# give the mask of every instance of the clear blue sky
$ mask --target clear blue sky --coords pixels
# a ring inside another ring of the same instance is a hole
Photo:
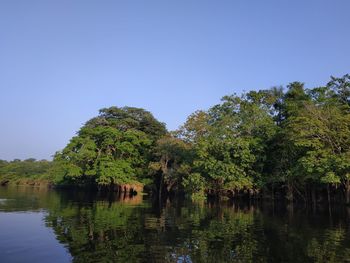
[[[128,105],[148,109],[170,129],[175,129],[185,121],[188,115],[198,109],[205,109],[217,103],[223,95],[255,89],[268,88],[275,85],[284,85],[296,80],[304,82],[308,88],[326,83],[331,75],[340,76],[350,72],[350,0],[270,0],[213,1],[198,0],[154,1],[150,0],[100,1],[1,0],[0,5],[0,124],[0,159],[27,158],[49,158],[57,150],[62,149],[84,122],[96,115],[100,108],[114,105],[119,106]]]

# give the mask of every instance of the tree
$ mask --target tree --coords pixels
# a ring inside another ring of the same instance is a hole
[[[261,183],[261,177],[264,167],[264,162],[266,155],[267,143],[275,132],[275,126],[271,110],[273,101],[271,95],[268,91],[262,91],[258,92],[251,92],[240,97],[233,95],[223,97],[222,103],[210,108],[208,112],[199,111],[191,115],[185,124],[180,128],[180,137],[193,144],[195,152],[192,176],[187,177],[185,181],[185,186],[189,189],[201,191],[203,185],[205,185],[206,191],[214,195],[219,196],[228,192],[232,195],[236,192],[243,190],[251,192],[257,191]],[[197,184],[202,187],[196,187]],[[190,184],[194,184],[193,188]]]
[[[322,99],[323,103],[313,102],[304,105],[300,115],[293,118],[289,125],[291,132],[291,137],[297,147],[304,149],[305,155],[301,156],[299,160],[304,172],[320,182],[333,185],[342,182],[345,192],[346,202],[350,202],[350,187],[348,175],[350,166],[347,158],[350,156],[350,114],[336,103],[331,98],[328,100]]]
[[[287,86],[288,89],[286,93],[282,94],[279,92],[274,104],[275,110],[275,119],[277,125],[276,132],[270,142],[268,152],[268,160],[266,167],[271,166],[266,170],[270,173],[265,180],[270,183],[273,189],[276,183],[280,186],[286,187],[286,196],[289,201],[293,201],[295,190],[302,198],[306,198],[299,189],[303,181],[303,175],[299,173],[297,163],[300,156],[304,154],[301,150],[295,146],[290,137],[289,125],[291,120],[296,116],[299,116],[301,110],[308,101],[310,101],[310,97],[307,93],[304,87],[304,84],[299,82],[293,82]]]
[[[175,187],[178,188],[181,186],[182,176],[189,172],[188,166],[185,164],[189,162],[191,155],[191,146],[187,143],[178,138],[176,138],[170,135],[168,135],[159,139],[156,144],[155,151],[156,161],[151,162],[149,166],[158,177],[158,189],[160,198],[164,187],[169,194]]]
[[[76,184],[96,184],[100,186],[109,186],[113,187],[119,185],[141,182],[148,169],[148,163],[152,158],[152,154],[151,150],[155,143],[155,140],[166,132],[164,125],[156,120],[150,113],[142,109],[127,107],[122,108],[112,107],[100,110],[100,115],[88,121],[79,131],[77,136],[73,137],[69,143],[62,151],[57,153],[54,160],[56,165],[55,172],[60,171],[60,177],[64,182]]]
[[[175,136],[189,143],[194,144],[201,138],[205,137],[208,134],[209,130],[209,121],[210,117],[208,113],[204,111],[196,111],[187,118],[187,120],[183,126],[181,126],[179,130],[175,131]]]

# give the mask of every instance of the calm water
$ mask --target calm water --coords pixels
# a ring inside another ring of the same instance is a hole
[[[86,193],[35,189],[31,188],[8,188],[0,187],[0,262],[141,262],[322,262],[350,262],[350,246],[349,211],[345,208],[309,210],[303,207],[287,207],[282,209],[270,204],[258,205],[230,203],[213,204],[203,203],[192,203],[180,201],[165,204],[162,208],[141,196],[131,199],[118,200],[116,196],[101,196]]]

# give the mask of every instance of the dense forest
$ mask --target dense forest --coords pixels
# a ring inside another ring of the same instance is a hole
[[[41,185],[46,186],[52,184],[52,178],[49,172],[53,166],[53,162],[45,160],[41,160],[39,161],[33,158],[24,160],[16,159],[9,162],[4,160],[0,160],[0,185],[13,184],[38,185],[37,186]]]
[[[194,198],[216,197],[237,198],[285,198],[290,201],[318,202],[324,200],[340,200],[350,204],[350,74],[339,78],[333,77],[325,86],[308,89],[300,82],[290,83],[286,88],[276,87],[266,90],[251,91],[240,95],[235,94],[223,97],[220,103],[208,109],[194,112],[178,130],[170,132],[166,130],[165,124],[156,120],[152,114],[144,109],[129,107],[111,107],[100,110],[99,115],[86,122],[63,150],[56,153],[52,162],[30,160],[9,162],[0,160],[0,182],[4,184],[14,181],[19,182],[21,178],[47,180],[56,185],[90,185],[98,188],[122,192],[139,192],[144,187],[160,197],[177,194],[185,194]]]

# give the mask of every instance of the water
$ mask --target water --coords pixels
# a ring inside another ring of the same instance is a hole
[[[349,210],[344,207],[308,209],[304,207],[279,206],[265,203],[257,205],[228,202],[219,204],[196,203],[181,201],[168,202],[162,208],[141,196],[131,199],[120,199],[114,196],[104,196],[75,191],[71,192],[29,188],[10,188],[0,187],[0,262],[155,262],[329,262],[350,262],[350,245]]]

